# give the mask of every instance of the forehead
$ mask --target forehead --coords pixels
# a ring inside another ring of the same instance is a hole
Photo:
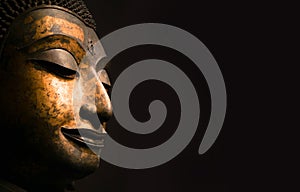
[[[105,55],[103,48],[96,33],[93,29],[89,27],[76,16],[64,10],[62,10],[56,7],[45,7],[47,8],[42,8],[31,11],[17,18],[13,23],[10,28],[8,39],[10,45],[15,45],[18,49],[33,44],[37,41],[44,39],[50,36],[59,35],[63,36],[70,38],[74,40],[85,50],[85,54],[90,56],[89,59],[95,60],[99,60],[99,58],[103,58]],[[61,41],[64,41],[64,38],[61,38]]]

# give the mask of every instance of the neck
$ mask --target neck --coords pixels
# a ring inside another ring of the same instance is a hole
[[[73,184],[74,183],[69,183],[65,181],[47,181],[39,179],[27,181],[22,180],[21,182],[18,178],[5,177],[1,176],[0,180],[0,191],[2,191],[1,189],[4,188],[10,189],[13,191],[20,191],[41,192],[39,191],[51,192],[55,191],[56,192],[65,192],[65,190],[71,191],[75,191]]]
[[[66,175],[62,174],[63,170],[62,172],[58,167],[56,170],[39,165],[27,163],[23,162],[22,164],[16,164],[8,166],[4,164],[6,167],[1,168],[0,179],[10,183],[31,192],[39,191],[64,192],[66,189],[71,190],[75,190],[72,186],[72,182]]]

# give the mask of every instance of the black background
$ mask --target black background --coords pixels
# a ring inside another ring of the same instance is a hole
[[[233,109],[238,106],[232,101],[242,101],[241,96],[245,94],[244,88],[249,86],[250,81],[241,82],[244,73],[252,70],[250,64],[253,58],[249,54],[249,47],[252,47],[256,40],[257,26],[253,17],[261,11],[247,4],[242,5],[216,2],[205,3],[201,1],[182,1],[160,0],[142,1],[135,0],[121,1],[114,0],[104,1],[87,0],[87,4],[97,22],[97,32],[100,38],[116,30],[129,25],[141,23],[162,23],[172,25],[188,31],[202,41],[214,56],[219,65],[224,77],[227,89],[228,99],[228,106],[227,113],[223,128],[216,142],[210,150],[204,155],[198,155],[198,149],[209,118],[210,98],[206,83],[202,75],[188,59],[176,51],[156,46],[143,46],[126,50],[113,60],[109,73],[113,83],[119,73],[127,67],[136,62],[144,59],[157,58],[171,62],[178,66],[190,77],[198,92],[201,106],[201,116],[198,130],[194,138],[185,150],[171,161],[158,167],[144,170],[130,170],[114,166],[105,161],[101,161],[101,167],[96,173],[76,182],[76,190],[81,191],[94,192],[103,191],[142,192],[163,191],[213,191],[231,191],[235,189],[243,191],[250,188],[248,182],[243,186],[244,180],[243,175],[251,170],[251,166],[244,164],[242,154],[249,149],[241,147],[249,122],[242,120],[244,116],[240,114],[236,118]],[[174,132],[173,128],[178,122],[178,99],[172,89],[166,85],[158,82],[148,82],[140,85],[134,91],[130,100],[130,107],[135,118],[142,121],[148,118],[146,110],[150,101],[158,98],[165,102],[168,108],[167,123],[157,132],[147,137],[140,137],[126,132],[119,126],[113,117],[109,122],[109,134],[125,145],[144,148],[163,142]],[[246,109],[250,102],[243,102]],[[232,90],[239,90],[239,94],[237,94]],[[232,129],[237,127],[241,129]]]

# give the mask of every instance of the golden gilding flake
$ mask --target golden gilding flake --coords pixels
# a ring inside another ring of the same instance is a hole
[[[37,40],[50,35],[54,34],[55,31],[54,30],[55,27],[59,27],[59,31],[65,34],[76,38],[84,42],[84,33],[83,29],[76,24],[75,24],[63,19],[57,18],[50,16],[46,16],[36,21],[35,21],[36,29],[34,37],[33,35],[33,40]],[[25,23],[26,21],[28,19],[25,19]]]
[[[24,23],[25,25],[28,24],[32,23],[34,19],[33,20],[32,16],[29,16],[25,18]]]

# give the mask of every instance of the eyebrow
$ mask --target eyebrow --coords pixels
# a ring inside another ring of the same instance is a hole
[[[35,41],[29,45],[23,46],[25,47],[18,48],[18,50],[25,51],[30,54],[36,53],[52,49],[63,49],[71,53],[72,55],[75,59],[78,65],[80,64],[83,58],[86,54],[86,51],[78,41],[68,36],[59,34],[54,34],[56,35],[50,35]]]
[[[82,28],[77,24],[74,22],[67,20],[64,18],[60,18],[56,16],[54,16],[46,15],[30,24],[32,27],[34,36],[30,37],[35,40],[57,33],[55,32],[58,32],[78,39],[82,42],[84,42],[84,32]]]

